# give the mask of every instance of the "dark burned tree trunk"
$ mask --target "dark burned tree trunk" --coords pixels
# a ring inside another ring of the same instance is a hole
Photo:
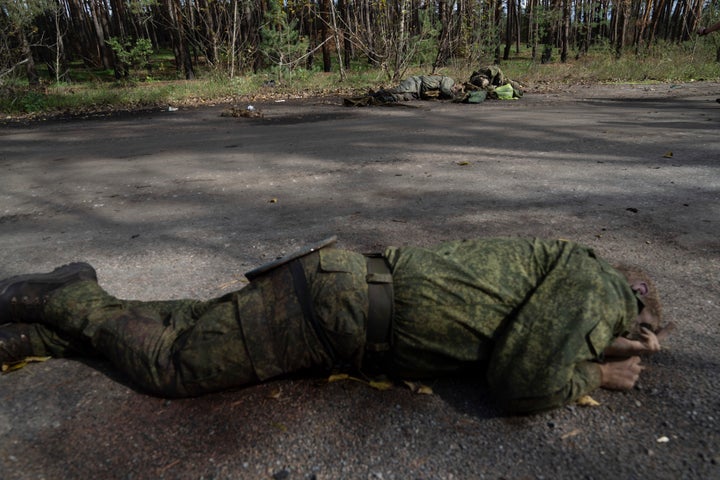
[[[438,12],[438,18],[440,25],[440,29],[438,41],[438,51],[433,66],[433,74],[441,67],[444,66],[450,54],[451,18],[450,9],[446,0],[438,0],[437,6]]]
[[[494,63],[498,65],[501,63],[501,46],[500,35],[502,22],[503,4],[501,0],[494,0],[495,4],[494,21],[495,30],[496,34],[495,42],[495,46]]]
[[[347,0],[338,0],[338,8],[342,24],[343,50],[343,57],[344,67],[348,70],[351,66],[351,58],[353,55],[353,46],[349,32],[351,19],[350,16],[350,8]]]
[[[507,61],[509,58],[512,45],[513,20],[515,12],[514,11],[515,4],[514,0],[507,0],[507,13],[505,33],[505,45],[502,58]]]
[[[562,15],[561,38],[561,62],[566,63],[567,61],[569,45],[570,15],[570,0],[562,0]]]
[[[541,63],[547,63],[552,60],[553,50],[557,43],[557,21],[553,19],[546,24],[542,42],[543,44],[543,51],[541,57]],[[559,2],[561,0],[552,0],[551,10],[557,12],[560,7]]]
[[[168,17],[168,22],[172,39],[174,53],[176,61],[176,67],[183,70],[186,80],[193,80],[195,76],[186,36],[180,1],[178,0],[165,0]]]
[[[620,0],[616,7],[617,11],[616,38],[615,41],[615,53],[618,58],[621,57],[625,47],[625,38],[629,5],[629,0]]]
[[[322,5],[320,13],[320,19],[321,29],[320,27],[322,45],[323,71],[329,73],[332,69],[332,61],[330,48],[331,42],[327,41],[330,37],[328,26],[330,23],[330,18],[329,18],[331,6],[330,5],[331,0],[322,0]]]
[[[94,29],[94,38],[99,58],[104,69],[112,69],[114,64],[112,54],[112,53],[106,42],[108,40],[107,35],[101,20],[101,13],[96,1],[90,0],[86,3],[88,3],[92,13],[91,17]]]

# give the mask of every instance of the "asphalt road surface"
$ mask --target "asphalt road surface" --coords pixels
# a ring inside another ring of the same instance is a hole
[[[428,381],[432,395],[415,394],[401,382],[383,392],[359,382],[297,377],[201,398],[169,401],[143,394],[101,360],[52,359],[0,376],[0,479],[581,479],[720,479],[720,129],[719,83],[696,83],[675,85],[576,87],[550,93],[530,92],[522,100],[468,105],[423,101],[407,107],[344,108],[338,99],[292,100],[255,105],[263,118],[222,117],[223,106],[24,124],[3,123],[0,132],[0,277],[52,268],[73,260],[89,261],[97,268],[101,284],[118,297],[139,299],[210,298],[246,285],[243,273],[311,241],[337,234],[340,247],[373,252],[387,245],[425,245],[444,240],[485,236],[531,236],[572,239],[592,246],[603,257],[643,264],[653,273],[665,298],[665,317],[679,325],[661,353],[648,359],[638,388],[626,393],[597,391],[598,407],[572,406],[533,416],[506,416],[487,394],[481,378]]]

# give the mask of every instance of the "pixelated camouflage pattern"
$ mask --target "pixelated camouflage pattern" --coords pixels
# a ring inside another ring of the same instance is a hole
[[[387,96],[386,101],[404,101],[416,99],[424,99],[435,96],[439,96],[442,98],[452,98],[454,94],[452,89],[456,81],[450,77],[435,75],[422,75],[420,76],[411,76],[403,80],[395,87],[381,91]]]
[[[433,376],[473,368],[478,372],[485,372],[492,391],[511,409],[525,412],[553,408],[569,402],[601,385],[599,368],[591,362],[600,359],[603,351],[613,338],[624,331],[637,314],[637,300],[624,278],[588,249],[572,242],[516,239],[488,239],[490,240],[450,242],[433,248],[388,248],[385,253],[393,269],[396,314],[394,320],[393,371],[404,376]]]
[[[247,306],[243,303],[240,307],[240,321],[248,340],[247,344],[259,378],[263,380],[282,374],[308,368],[331,368],[335,362],[344,365],[360,366],[365,340],[365,320],[367,316],[367,291],[365,259],[361,254],[327,248],[300,259],[306,276],[314,310],[337,358],[323,348],[310,323],[303,318],[302,308],[295,292],[294,280],[287,266],[280,267],[253,281],[249,287],[256,289],[263,310],[254,315],[245,315]]]
[[[244,289],[209,301],[181,300],[146,302],[120,300],[110,295],[94,282],[78,282],[54,292],[44,310],[45,320],[52,328],[86,340],[135,382],[149,392],[172,397],[196,395],[241,386],[304,368],[333,366],[331,357],[318,340],[312,328],[304,319],[287,266],[282,266],[255,280]],[[307,276],[315,311],[340,361],[359,366],[364,345],[367,302],[366,268],[363,256],[355,253],[326,249],[300,259]]]
[[[388,372],[407,377],[435,376],[469,369],[486,376],[491,387],[510,409],[530,411],[560,406],[600,386],[600,373],[595,362],[612,339],[627,329],[637,313],[637,300],[623,277],[588,249],[570,242],[515,239],[488,239],[447,243],[433,248],[388,248],[385,253],[393,271],[395,314],[393,321],[393,359]],[[242,290],[211,301],[133,302],[113,298],[93,282],[78,282],[53,294],[44,311],[51,328],[85,339],[146,390],[165,396],[187,396],[235,387],[306,368],[332,368],[334,356],[323,347],[310,324],[303,317],[290,271],[285,265],[257,279]],[[360,367],[363,354],[367,308],[366,264],[363,255],[325,248],[300,259],[307,278],[314,307],[339,363]]]

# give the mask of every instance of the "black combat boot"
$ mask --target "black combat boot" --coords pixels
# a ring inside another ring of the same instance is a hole
[[[0,325],[0,365],[10,363],[17,362],[31,356],[41,356],[45,354],[45,351],[37,352],[33,345],[32,338],[34,331],[33,326],[29,324],[8,324],[6,325]]]
[[[0,282],[0,324],[9,323],[30,323],[42,321],[42,310],[51,293],[60,288],[79,281],[86,280],[97,281],[96,273],[93,267],[86,263],[72,263],[57,268],[50,273],[21,275],[9,278]]]

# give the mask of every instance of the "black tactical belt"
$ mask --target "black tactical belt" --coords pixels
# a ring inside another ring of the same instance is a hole
[[[367,267],[368,298],[369,302],[367,324],[365,366],[374,369],[382,369],[382,365],[387,359],[391,346],[391,334],[393,311],[393,295],[392,274],[385,258],[379,254],[366,255]]]
[[[338,367],[338,355],[320,322],[313,307],[310,291],[306,276],[301,261],[297,258],[289,262],[289,269],[292,276],[296,295],[301,307],[304,319],[310,324],[318,339],[326,352],[331,359],[334,367]]]

